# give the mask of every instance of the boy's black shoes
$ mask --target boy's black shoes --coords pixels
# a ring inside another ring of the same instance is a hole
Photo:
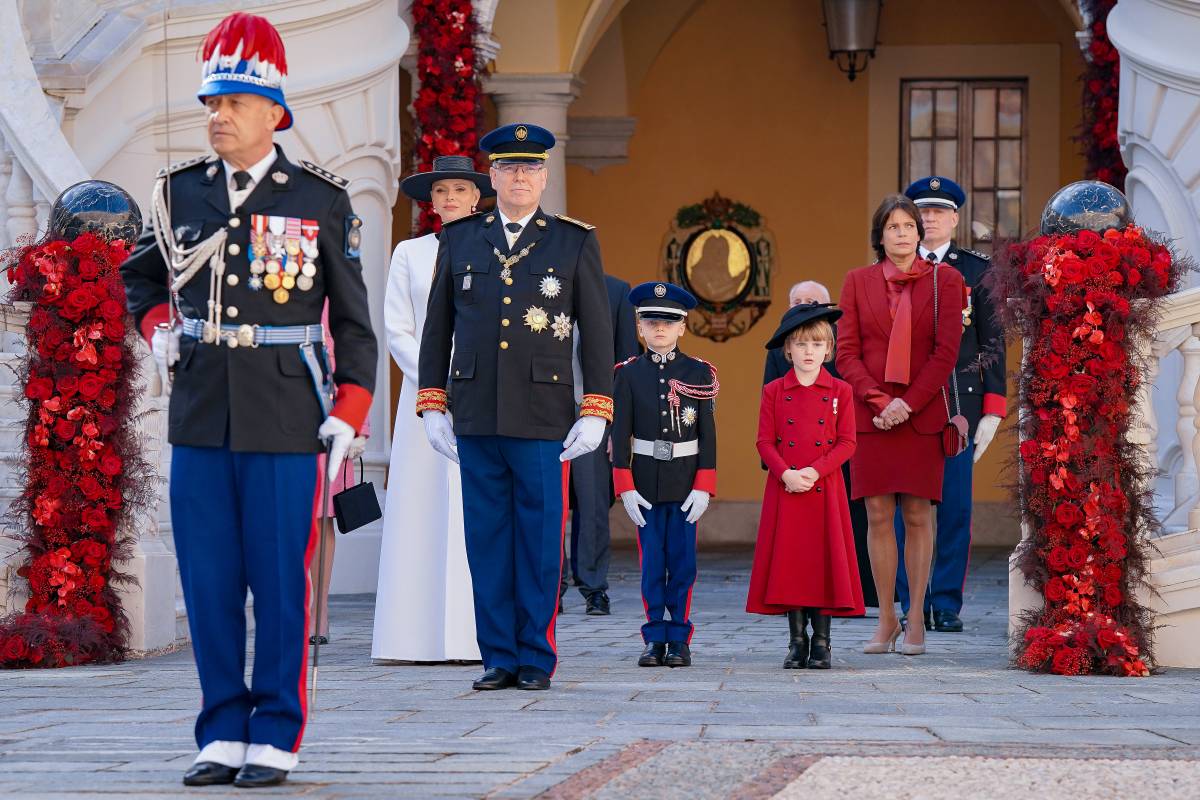
[[[586,614],[590,616],[599,616],[610,615],[610,601],[607,595],[604,591],[596,591],[587,596],[586,601]]]
[[[672,642],[667,644],[667,650],[664,662],[667,667],[687,667],[691,665],[691,657],[689,645],[685,642]]]
[[[663,666],[665,662],[666,652],[666,644],[659,642],[650,642],[646,646],[638,661],[638,666],[643,667],[654,667]]]

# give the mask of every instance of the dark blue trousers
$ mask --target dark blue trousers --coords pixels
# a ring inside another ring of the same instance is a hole
[[[963,591],[968,570],[971,539],[972,490],[974,441],[969,436],[967,449],[954,458],[945,460],[942,501],[936,508],[936,534],[934,560],[930,575],[930,585],[926,594],[925,609],[960,613],[963,603]],[[897,574],[897,591],[904,613],[908,612],[910,603],[909,588],[904,565],[904,526],[901,513],[897,510],[895,528],[898,542],[899,558]]]
[[[218,448],[174,446],[172,458],[170,492],[173,531],[189,625],[203,698],[194,733],[199,748],[218,740],[270,745],[290,753],[299,750],[306,719],[306,674],[309,591],[309,563],[317,541],[314,517],[317,464],[316,454],[234,453],[227,446]],[[250,687],[245,686],[247,588],[253,593],[255,623],[254,662]]]
[[[457,437],[463,492],[464,522],[467,556],[472,578],[477,636],[485,669],[499,667],[515,673],[521,666],[533,666],[553,675],[557,662],[555,628],[565,523],[569,464],[558,461],[563,448],[560,441],[465,435]]]
[[[647,621],[642,628],[644,642],[690,642],[693,631],[690,615],[692,589],[697,576],[697,524],[687,522],[680,503],[658,503],[644,513],[646,525],[637,529],[641,573],[641,588]],[[670,620],[665,620],[665,612],[670,612]]]

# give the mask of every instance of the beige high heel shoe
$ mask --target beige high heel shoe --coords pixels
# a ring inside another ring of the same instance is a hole
[[[883,654],[896,651],[896,642],[903,629],[901,625],[897,622],[897,626],[887,641],[881,642],[870,641],[863,646],[862,651],[865,654]]]
[[[901,655],[910,656],[915,656],[925,654],[926,648],[924,642],[920,644],[909,644],[906,639],[899,643],[898,651]]]

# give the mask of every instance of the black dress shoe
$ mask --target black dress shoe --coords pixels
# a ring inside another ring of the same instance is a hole
[[[610,607],[610,601],[607,595],[604,591],[596,591],[587,596],[586,601],[586,614],[592,616],[602,616],[611,614]]]
[[[507,670],[498,667],[494,667],[485,671],[483,675],[472,684],[472,688],[476,690],[501,690],[515,685],[516,681],[516,676]]]
[[[646,644],[645,648],[642,653],[637,662],[639,667],[656,667],[663,666],[665,662],[666,644],[659,642],[651,642]]]
[[[247,763],[238,772],[233,782],[235,786],[242,788],[255,788],[271,786],[282,784],[288,776],[288,771],[267,766]]]
[[[933,625],[932,630],[940,632],[962,632],[964,627],[963,623],[958,614],[952,611],[935,610],[933,613]]]
[[[551,683],[550,676],[544,671],[538,668],[529,666],[522,666],[519,671],[517,682],[517,688],[524,690],[546,690],[550,688]]]
[[[667,646],[667,652],[664,662],[667,667],[687,667],[691,665],[691,655],[689,645],[685,642],[670,642]]]
[[[183,784],[189,786],[202,786],[232,784],[239,771],[237,768],[214,762],[205,761],[193,764],[184,775]]]
[[[329,640],[327,635],[319,634],[309,636],[309,645],[318,644],[323,646],[328,644]]]

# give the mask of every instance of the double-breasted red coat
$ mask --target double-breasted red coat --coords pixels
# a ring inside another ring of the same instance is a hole
[[[812,386],[801,386],[793,369],[764,387],[761,401],[757,448],[768,470],[747,603],[747,612],[776,615],[799,608],[814,608],[838,616],[862,615],[864,608],[847,497],[841,467],[856,449],[855,414],[851,387],[822,369]],[[801,493],[788,493],[781,479],[785,470],[813,467],[821,476],[811,490]]]

